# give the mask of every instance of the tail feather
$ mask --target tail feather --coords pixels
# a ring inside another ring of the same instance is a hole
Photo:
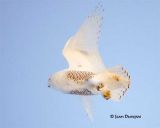
[[[125,70],[123,66],[116,66],[110,69],[109,70],[109,71],[120,75],[126,78],[130,79],[130,76],[127,70]]]
[[[130,86],[130,76],[127,71],[128,70],[126,70],[121,66],[117,66],[113,68],[112,68],[101,73],[96,75],[93,79],[95,79],[95,81],[98,81],[98,88],[101,92],[104,98],[108,100],[109,99],[115,100],[118,101],[122,98]]]
[[[127,90],[128,89],[120,88],[122,89],[112,90],[111,93],[111,99],[115,101],[120,101],[122,97],[123,97]]]

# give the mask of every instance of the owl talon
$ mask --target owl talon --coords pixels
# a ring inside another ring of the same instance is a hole
[[[100,91],[104,86],[101,82],[97,87],[97,90]]]
[[[111,98],[111,94],[109,90],[107,90],[103,92],[103,97],[107,100],[109,100]]]

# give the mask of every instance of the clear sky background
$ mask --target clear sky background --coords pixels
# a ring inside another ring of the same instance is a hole
[[[93,102],[94,122],[91,124],[86,115],[79,97],[72,95],[67,95],[47,87],[48,83],[48,78],[52,73],[67,67],[67,63],[61,53],[67,39],[76,32],[85,19],[94,9],[98,2],[97,0],[11,0],[0,0],[0,128],[83,128],[90,128],[93,126],[96,128],[112,128],[123,127],[136,128],[134,127],[148,128],[152,127],[156,128],[160,127],[160,67],[160,0],[106,0],[102,1],[105,9],[104,18],[100,43],[100,51],[106,65],[110,67],[120,64],[127,68],[131,74],[132,80],[131,87],[128,92],[123,98],[121,102],[107,101],[100,96],[93,96]],[[142,119],[111,119],[110,114],[125,115],[123,114],[134,115],[141,115]]]

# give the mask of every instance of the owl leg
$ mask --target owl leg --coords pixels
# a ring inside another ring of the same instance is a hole
[[[101,91],[102,89],[103,87],[104,89],[104,85],[101,83],[100,82],[96,88],[97,88],[97,91]]]
[[[101,82],[97,87],[97,90],[102,92],[103,97],[107,100],[109,100],[111,98],[111,94],[109,90],[106,88],[104,86]]]
[[[111,98],[111,94],[109,90],[104,90],[103,93],[103,97],[107,100],[109,100]]]
[[[120,88],[113,90],[112,90],[108,88],[107,87],[106,85],[105,87],[103,83],[99,83],[97,87],[97,91],[101,92],[102,96],[107,100],[111,99],[115,101],[120,101],[120,100],[124,95],[127,89],[125,88]]]

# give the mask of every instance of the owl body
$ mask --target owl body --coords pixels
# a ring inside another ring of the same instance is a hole
[[[117,72],[113,72],[112,69],[110,71],[106,69],[103,72],[97,73],[91,71],[77,70],[72,70],[66,69],[56,73],[52,76],[50,77],[49,81],[49,85],[54,88],[68,94],[83,95],[94,95],[101,94],[102,92],[103,97],[108,100],[109,99],[117,100],[121,99],[121,98],[129,87],[130,81],[130,76],[128,75],[126,69],[125,71],[121,71],[121,73],[118,73],[119,70],[121,70],[124,68],[119,67],[117,71]]]

